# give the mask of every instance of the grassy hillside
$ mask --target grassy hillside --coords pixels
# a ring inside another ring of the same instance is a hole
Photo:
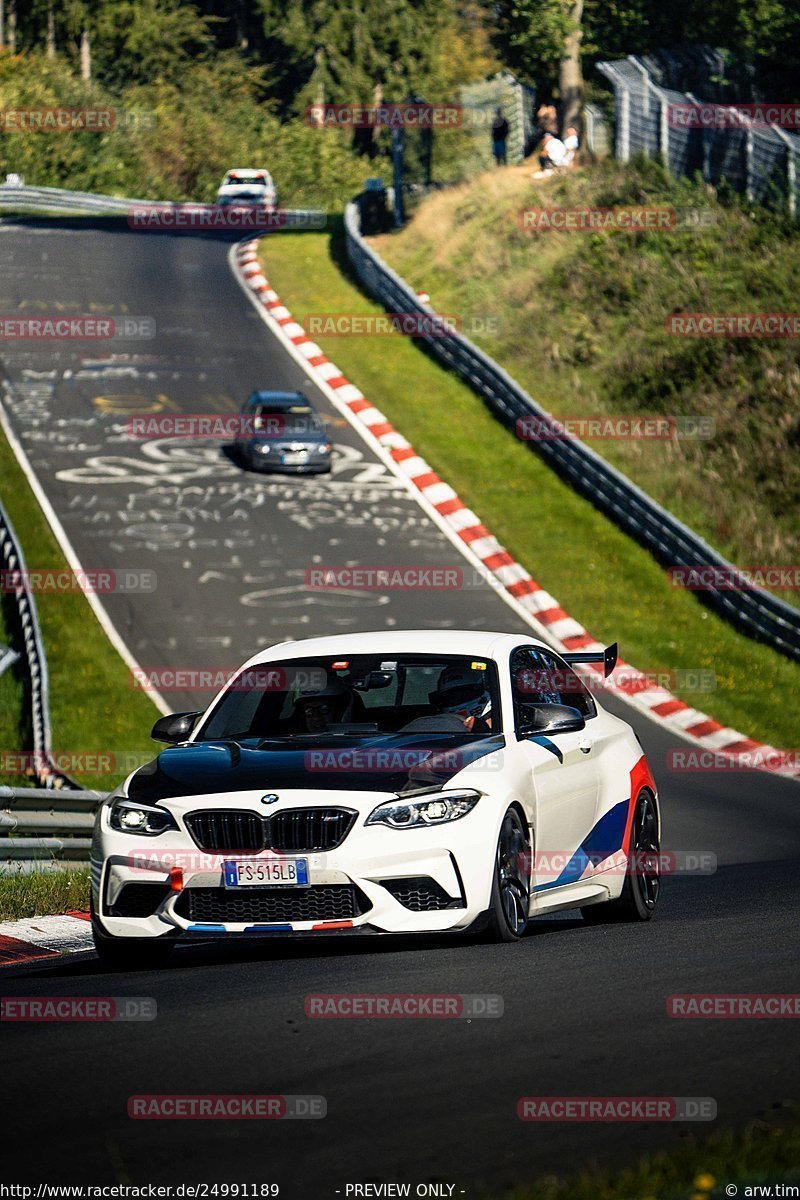
[[[475,332],[474,338],[558,418],[649,415],[712,417],[716,428],[713,438],[675,441],[593,441],[595,449],[737,563],[787,565],[800,562],[800,347],[799,339],[687,338],[667,333],[664,320],[673,312],[796,312],[800,262],[800,225],[762,209],[752,211],[710,195],[705,185],[670,179],[655,163],[641,162],[626,168],[609,162],[561,179],[532,181],[530,166],[489,173],[426,200],[403,232],[374,239],[380,254],[416,287],[428,291],[437,310],[500,323],[495,336]],[[562,232],[522,229],[518,216],[525,207],[654,205],[697,208],[709,212],[714,224],[700,232]],[[777,593],[794,604],[798,593]]]
[[[800,745],[800,714],[786,699],[798,689],[798,665],[741,634],[699,602],[693,593],[671,587],[664,572],[649,553],[626,536],[499,424],[471,389],[432,360],[413,339],[402,337],[342,337],[321,335],[314,340],[476,512],[516,559],[599,639],[619,640],[623,656],[642,670],[664,673],[698,668],[715,672],[716,689],[704,693],[673,686],[686,702],[759,739],[785,748]],[[375,314],[383,311],[349,279],[340,221],[327,233],[282,234],[262,241],[261,255],[267,277],[300,323],[310,314],[331,313]]]

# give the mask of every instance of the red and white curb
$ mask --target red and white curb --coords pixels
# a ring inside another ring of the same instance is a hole
[[[9,922],[0,923],[0,966],[17,965],[40,959],[49,959],[93,948],[89,912],[72,912],[66,914],[33,917]]]
[[[257,255],[258,238],[234,246],[230,260],[240,282],[268,324],[334,404],[362,434],[397,476],[409,485],[431,517],[468,558],[479,563],[484,573],[540,637],[558,651],[601,650],[604,645],[591,636],[505,549],[445,481],[414,451],[413,447],[307,335],[268,283]],[[722,724],[674,696],[669,690],[653,686],[646,675],[621,659],[608,688],[653,720],[698,747],[735,759],[744,756],[739,763],[800,780],[800,763],[787,763],[785,754]]]

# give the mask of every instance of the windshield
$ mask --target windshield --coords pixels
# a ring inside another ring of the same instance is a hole
[[[289,408],[271,407],[267,404],[255,407],[253,425],[254,431],[260,435],[277,437],[307,433],[320,433],[323,427],[317,414],[312,408],[303,406],[293,406]]]
[[[392,655],[370,654],[335,659],[319,657],[266,663],[238,673],[194,740],[301,740],[305,745],[343,738],[360,738],[398,734],[445,734],[481,738],[500,731],[496,665],[491,661],[451,655]]]
[[[253,184],[266,185],[268,181],[265,173],[247,172],[231,172],[226,175],[223,186],[242,184]]]

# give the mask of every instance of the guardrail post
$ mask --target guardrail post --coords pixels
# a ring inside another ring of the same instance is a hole
[[[752,167],[753,169],[753,159],[754,141],[752,128],[748,128],[745,139],[744,146],[745,180],[745,192],[747,200],[752,201],[754,196]]]

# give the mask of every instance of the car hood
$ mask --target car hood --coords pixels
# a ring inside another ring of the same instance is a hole
[[[286,432],[279,435],[263,433],[258,431],[254,431],[248,435],[250,441],[279,446],[290,443],[294,444],[317,445],[325,443],[329,440],[325,432],[321,431],[312,431],[297,433]]]
[[[132,798],[153,802],[169,798],[251,790],[297,789],[367,791],[390,793],[445,784],[461,771],[505,746],[501,735],[482,738],[415,734],[384,737],[354,737],[309,741],[287,747],[286,741],[213,741],[187,744],[162,751],[154,760],[140,768],[131,778],[127,792]]]

